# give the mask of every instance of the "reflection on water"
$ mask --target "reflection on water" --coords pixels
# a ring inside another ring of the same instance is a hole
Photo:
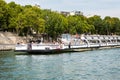
[[[109,50],[104,50],[90,51],[74,53],[67,53],[56,55],[14,55],[13,52],[0,52],[0,80],[120,80],[120,75],[119,77],[120,71],[120,49],[107,49]]]

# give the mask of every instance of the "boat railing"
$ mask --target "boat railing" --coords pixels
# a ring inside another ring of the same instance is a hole
[[[61,44],[54,44],[50,43],[52,44],[32,44],[32,49],[36,49],[40,50],[44,49],[42,50],[47,49],[63,49],[63,46],[65,45]]]
[[[18,44],[15,46],[15,50],[22,50],[20,51],[24,50],[27,50],[27,44]]]
[[[81,37],[83,38],[75,38],[75,37],[73,38],[68,35],[64,35],[63,37],[63,41],[62,38],[60,42],[59,41],[57,42],[51,42],[41,43],[43,42],[39,43],[35,43],[21,44],[17,44],[15,48],[17,49],[15,50],[49,50],[58,49],[62,49],[77,48],[90,48],[97,47],[95,48],[100,47],[105,47],[114,46],[112,47],[116,46],[120,46],[120,37],[118,36],[113,36],[107,35],[109,36],[105,35],[86,35]]]

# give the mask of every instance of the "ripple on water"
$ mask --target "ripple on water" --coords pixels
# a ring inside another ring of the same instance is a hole
[[[117,49],[100,50],[81,52],[71,53],[67,53],[56,55],[17,55],[7,54],[10,52],[5,53],[4,51],[5,54],[0,54],[0,80],[120,80],[120,75],[119,77],[120,71],[120,50],[119,48]]]

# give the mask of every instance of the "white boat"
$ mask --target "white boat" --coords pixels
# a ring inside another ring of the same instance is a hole
[[[120,45],[120,36],[112,35],[86,35],[76,36],[78,37],[74,36],[73,36],[69,34],[62,34],[61,38],[59,38],[60,42],[52,43],[44,43],[42,42],[38,44],[39,43],[35,43],[21,44],[17,44],[15,48],[15,51],[19,51],[17,52],[21,51],[30,53],[39,54],[50,53],[63,52],[78,51],[90,50],[94,48],[113,47],[119,47]]]

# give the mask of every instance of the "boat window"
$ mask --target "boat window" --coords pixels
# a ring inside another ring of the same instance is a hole
[[[62,39],[65,39],[70,40],[71,39],[71,35],[69,34],[63,34],[62,37]]]

